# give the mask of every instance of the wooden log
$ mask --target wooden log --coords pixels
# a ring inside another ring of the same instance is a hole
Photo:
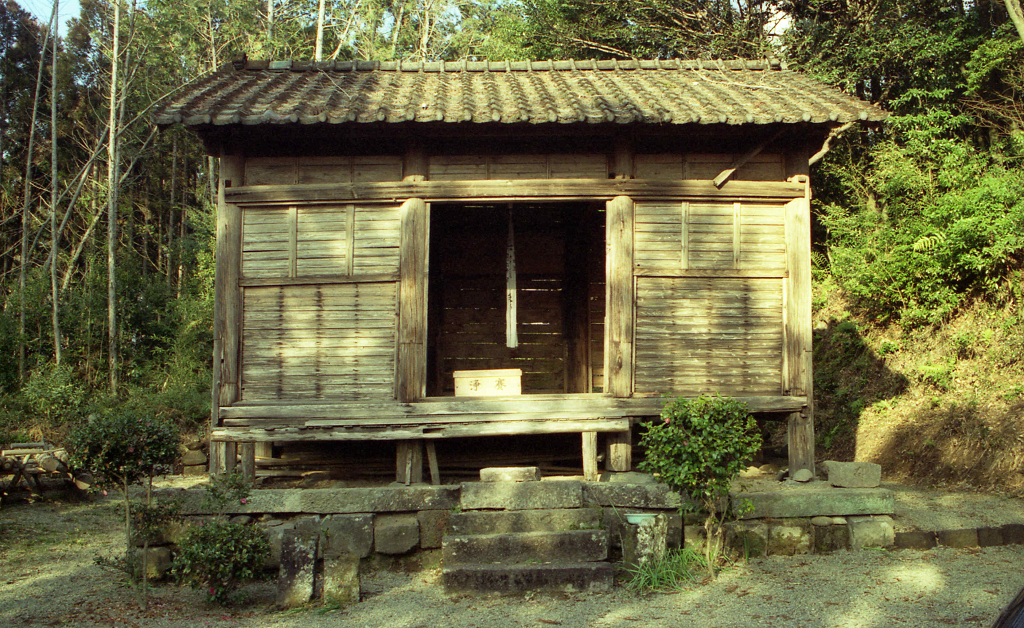
[[[796,198],[803,194],[802,186],[788,182],[774,181],[729,181],[720,190],[709,180],[595,179],[522,179],[518,180],[495,180],[451,181],[437,180],[400,182],[342,183],[299,185],[259,185],[232,188],[228,193],[229,201],[240,204],[321,203],[341,201],[388,202],[404,198],[421,198],[428,202],[442,202],[456,200],[476,201],[569,200],[607,200],[624,195],[636,198],[654,198],[688,200],[712,198],[723,200],[738,200],[771,198],[780,199]]]
[[[399,401],[411,401],[426,396],[427,275],[429,209],[422,199],[412,198],[402,204],[402,232],[400,252],[399,311],[397,339],[398,343],[397,360],[396,395]]]

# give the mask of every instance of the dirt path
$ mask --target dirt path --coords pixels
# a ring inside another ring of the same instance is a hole
[[[133,626],[161,628],[191,628],[199,626],[227,626],[271,628],[328,627],[403,627],[598,626],[602,627],[669,626],[717,627],[770,626],[887,628],[891,626],[988,626],[1024,583],[1024,545],[962,550],[840,552],[829,556],[772,557],[733,567],[714,581],[677,593],[635,597],[620,588],[603,595],[540,595],[510,598],[445,595],[435,570],[415,574],[375,573],[363,579],[363,602],[345,610],[316,607],[288,612],[273,611],[274,583],[255,584],[242,591],[248,603],[225,610],[206,604],[198,593],[166,584],[155,589],[149,612],[139,612],[132,593],[94,563],[96,554],[109,554],[121,547],[119,503],[111,499],[90,503],[43,502],[6,504],[0,511],[0,626]]]

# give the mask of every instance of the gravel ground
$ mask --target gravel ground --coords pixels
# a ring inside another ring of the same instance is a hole
[[[286,612],[272,610],[274,584],[265,582],[242,590],[246,603],[225,610],[206,604],[196,592],[168,585],[155,588],[149,611],[139,611],[131,591],[119,586],[111,574],[93,564],[96,554],[115,552],[121,545],[118,502],[110,499],[92,503],[43,502],[6,505],[0,510],[0,627],[59,626],[151,626],[155,628],[191,628],[199,626],[227,626],[271,628],[362,627],[472,627],[555,626],[576,627],[691,626],[697,628],[753,626],[883,628],[894,626],[988,626],[1024,585],[1024,545],[965,550],[839,552],[828,556],[772,557],[729,568],[716,579],[680,592],[636,597],[621,588],[602,594],[547,594],[511,598],[445,595],[436,569],[407,574],[382,571],[363,578],[363,602],[349,609],[309,608]],[[1021,514],[1020,501],[996,498],[988,508],[980,498],[965,503],[963,517],[977,522],[979,511],[989,518],[1000,503],[1007,517]],[[942,494],[927,491],[912,508],[924,509]],[[962,502],[946,500],[946,511]]]

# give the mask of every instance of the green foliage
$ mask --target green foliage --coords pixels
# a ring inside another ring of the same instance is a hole
[[[252,486],[249,480],[238,471],[227,474],[219,475],[212,478],[210,484],[207,485],[202,507],[217,511],[223,511],[229,506],[237,504],[245,504],[250,494]]]
[[[133,501],[130,504],[130,510],[132,541],[137,544],[148,543],[153,543],[161,539],[164,531],[168,525],[180,518],[180,505],[174,502],[164,503],[149,503]]]
[[[23,395],[32,411],[50,422],[59,424],[75,420],[80,416],[86,393],[69,366],[65,364],[59,365],[49,364],[34,371],[22,391]]]
[[[222,604],[228,604],[231,594],[240,583],[256,579],[269,555],[269,544],[263,531],[256,526],[218,521],[197,524],[188,530],[179,545],[179,551],[174,561],[173,571],[178,581],[198,590],[206,590],[208,600]]]
[[[696,583],[698,574],[708,571],[707,559],[689,548],[669,549],[661,559],[632,567],[627,570],[629,577],[625,587],[630,593],[637,594],[652,592],[662,592],[677,591],[689,584]]]
[[[129,485],[154,476],[161,469],[172,465],[178,454],[180,443],[177,429],[173,424],[131,410],[121,409],[103,415],[75,426],[68,439],[67,446],[74,468],[91,470],[102,481],[119,485]]]
[[[645,450],[644,460],[637,466],[640,470],[657,474],[661,481],[684,492],[698,502],[712,508],[715,501],[728,494],[731,482],[761,448],[761,438],[755,420],[744,403],[734,398],[701,396],[695,399],[678,398],[668,403],[661,412],[661,422],[649,423],[638,445]]]

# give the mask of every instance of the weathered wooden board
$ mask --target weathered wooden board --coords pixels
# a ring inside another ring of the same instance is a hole
[[[247,401],[285,400],[299,396],[317,399],[356,398],[360,394],[389,397],[393,394],[394,370],[396,283],[389,282],[255,287],[245,288],[242,330],[242,398]]]
[[[639,154],[635,156],[636,178],[641,179],[713,179],[723,170],[731,165],[739,155],[735,154],[667,154]],[[762,181],[784,181],[783,155],[777,154],[761,153],[750,159],[732,175],[734,180]]]
[[[585,155],[560,155],[523,154],[519,155],[443,155],[430,156],[428,179],[442,181],[462,181],[495,179],[500,180],[539,179],[607,178],[608,169],[607,156],[601,154]]]
[[[636,268],[641,273],[698,270],[777,270],[780,277],[786,270],[785,206],[780,204],[671,202],[644,201],[636,204],[635,250]]]
[[[640,277],[637,281],[636,342],[636,388],[638,392],[695,394],[717,392],[733,394],[781,394],[782,375],[783,325],[782,281],[778,279],[746,278]]]
[[[338,183],[397,181],[402,180],[402,165],[401,156],[328,156],[326,157],[273,157],[251,158],[246,161],[246,179],[251,185]]]

